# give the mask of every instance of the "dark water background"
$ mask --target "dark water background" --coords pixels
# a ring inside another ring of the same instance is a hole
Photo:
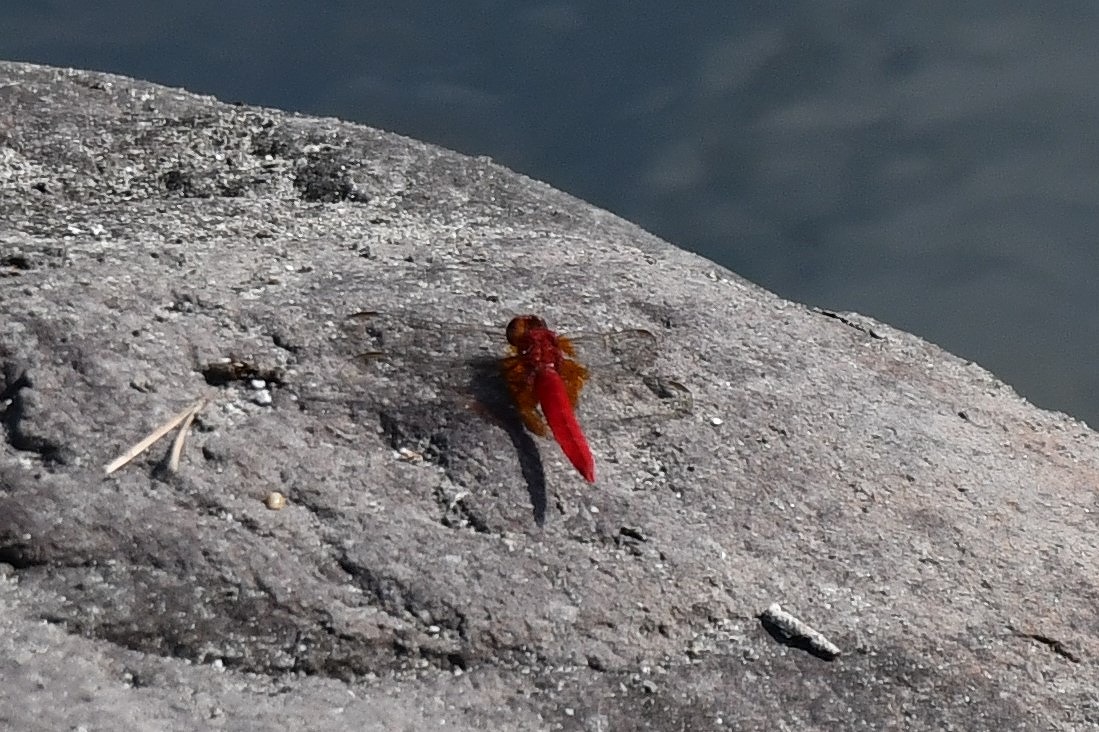
[[[792,300],[868,314],[923,336],[990,369],[1036,403],[1099,422],[1099,2],[787,2],[701,2],[674,7],[668,2],[399,2],[208,0],[169,4],[148,0],[0,0],[0,58],[116,72],[237,101],[347,118],[493,159],[609,209]]]

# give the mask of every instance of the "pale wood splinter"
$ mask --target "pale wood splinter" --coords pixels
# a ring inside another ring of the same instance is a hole
[[[208,398],[204,396],[199,398],[159,427],[105,467],[105,472],[108,476],[127,464],[150,447],[178,425],[180,429],[173,443],[169,459],[168,470],[173,473],[177,471],[182,450],[187,433],[195,417],[206,405]]]

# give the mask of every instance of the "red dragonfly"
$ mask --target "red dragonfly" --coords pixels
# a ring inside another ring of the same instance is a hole
[[[508,389],[527,428],[536,435],[545,436],[546,423],[569,461],[589,483],[595,483],[594,461],[587,441],[574,412],[582,388],[588,376],[588,370],[575,360],[575,351],[569,339],[550,330],[542,319],[535,315],[522,315],[512,319],[506,327],[506,337],[513,353],[502,360],[501,367]],[[537,407],[541,408],[544,421],[537,411]]]
[[[656,337],[648,331],[637,329],[605,333],[557,334],[537,315],[524,315],[512,319],[504,333],[476,326],[419,319],[405,314],[365,311],[346,317],[338,348],[371,373],[388,375],[391,381],[410,383],[403,391],[412,394],[420,414],[413,421],[431,422],[455,412],[436,408],[439,402],[455,397],[468,402],[471,390],[482,392],[472,397],[475,410],[499,418],[490,404],[496,396],[484,383],[492,380],[504,388],[525,428],[537,436],[552,435],[570,462],[587,481],[595,482],[595,466],[591,451],[575,412],[584,385],[596,385],[596,399],[612,399],[604,411],[635,416],[690,411],[690,391],[675,381],[639,373],[656,356]],[[400,416],[400,407],[388,406],[375,388],[354,389],[369,401],[380,399],[382,411]],[[435,437],[445,442],[446,437],[426,435],[416,425],[410,425],[418,440],[429,436],[432,447],[438,448]],[[407,439],[409,430],[391,420],[386,424]],[[436,450],[444,460],[451,445]],[[508,351],[502,354],[506,336]]]

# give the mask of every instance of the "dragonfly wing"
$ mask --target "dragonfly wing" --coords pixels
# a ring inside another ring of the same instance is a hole
[[[469,363],[478,359],[499,357],[504,351],[502,330],[493,331],[474,325],[422,318],[399,312],[361,311],[344,318],[341,337],[345,351],[350,355],[361,354],[367,364],[381,361],[410,363],[416,371],[433,370],[453,370],[456,363]]]
[[[501,372],[514,406],[528,429],[533,433],[539,436],[545,436],[547,431],[545,423],[538,412],[539,402],[539,397],[534,387],[534,377],[525,361],[517,356],[508,356],[501,361]]]
[[[578,361],[589,369],[578,383],[586,384],[584,393],[580,400],[586,421],[607,421],[625,423],[650,419],[661,420],[685,416],[693,410],[693,398],[689,389],[680,380],[653,372],[652,366],[659,352],[656,336],[645,330],[629,330],[608,334],[584,334],[573,339]],[[566,377],[566,384],[573,382]]]
[[[561,363],[559,371],[565,386],[567,397],[570,404],[575,409],[579,400],[580,392],[588,378],[589,372],[583,365],[572,359],[564,359]]]
[[[567,334],[566,339],[572,347],[576,357],[581,363],[593,370],[622,370],[638,372],[653,362],[658,351],[658,340],[652,332],[642,329],[628,329],[607,333],[596,333],[584,332]]]

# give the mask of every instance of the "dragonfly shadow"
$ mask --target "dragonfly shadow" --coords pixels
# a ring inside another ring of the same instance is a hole
[[[535,522],[539,527],[544,526],[547,504],[546,476],[539,449],[535,439],[526,429],[519,413],[515,407],[500,370],[500,360],[485,358],[471,362],[473,367],[469,388],[482,415],[502,428],[513,444],[530,501]]]

